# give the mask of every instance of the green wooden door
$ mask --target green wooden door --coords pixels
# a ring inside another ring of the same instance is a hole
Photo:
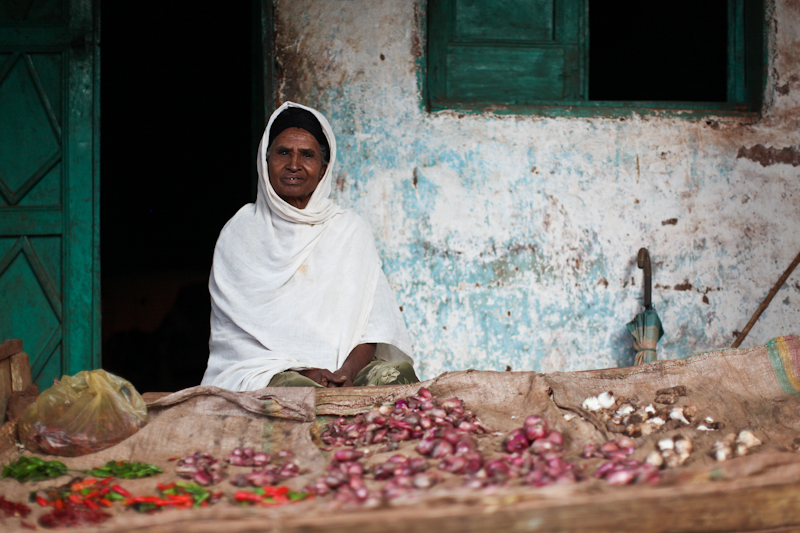
[[[93,0],[0,0],[0,339],[21,338],[30,357],[33,377],[40,387],[51,386],[53,378],[100,366],[99,337],[98,183],[99,61]]]

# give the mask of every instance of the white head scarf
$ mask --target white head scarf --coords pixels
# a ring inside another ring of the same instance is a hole
[[[274,375],[289,369],[321,368],[336,371],[356,345],[368,342],[379,343],[378,354],[390,359],[410,361],[410,340],[390,287],[381,269],[381,264],[368,226],[359,216],[338,206],[329,198],[336,157],[336,143],[329,122],[316,110],[287,101],[272,114],[259,147],[257,165],[259,176],[257,201],[240,209],[221,231],[215,250],[209,284],[212,306],[209,362],[202,385],[214,385],[233,390],[255,390],[267,386]],[[331,155],[326,170],[305,209],[295,208],[280,198],[273,188],[265,171],[270,129],[276,117],[290,106],[305,109],[317,118],[328,141]]]

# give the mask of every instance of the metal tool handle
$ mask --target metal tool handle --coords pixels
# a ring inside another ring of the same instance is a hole
[[[638,266],[640,269],[644,269],[644,305],[645,309],[652,309],[651,296],[651,265],[649,253],[646,248],[641,248],[638,252],[637,261]]]

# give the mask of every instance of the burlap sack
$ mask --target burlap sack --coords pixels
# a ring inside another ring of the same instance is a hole
[[[574,485],[537,488],[515,486],[482,493],[445,485],[406,500],[387,502],[382,508],[332,511],[324,498],[275,509],[235,507],[224,501],[206,509],[165,511],[155,515],[138,515],[117,505],[111,510],[116,516],[97,530],[106,531],[256,531],[419,531],[438,528],[447,531],[495,531],[504,529],[654,531],[752,529],[733,511],[727,511],[712,496],[726,491],[751,503],[769,495],[793,509],[800,501],[797,483],[800,467],[792,442],[800,429],[798,338],[784,337],[747,350],[729,350],[702,354],[683,361],[661,361],[640,367],[568,373],[496,372],[469,371],[448,373],[422,384],[356,389],[265,389],[252,393],[234,393],[213,387],[196,387],[166,396],[149,404],[149,423],[133,437],[100,453],[64,460],[73,469],[97,467],[109,460],[143,461],[162,467],[166,472],[156,479],[124,481],[125,487],[135,494],[153,493],[156,482],[175,480],[174,460],[202,449],[222,458],[234,448],[249,446],[269,452],[292,450],[303,474],[286,483],[295,490],[322,475],[330,453],[321,451],[313,439],[332,417],[353,415],[414,393],[424,385],[438,398],[459,397],[485,424],[497,432],[494,443],[498,448],[505,432],[520,426],[526,415],[538,412],[563,434],[570,459],[577,461],[584,444],[616,437],[580,406],[586,397],[606,391],[647,401],[658,389],[683,384],[687,389],[686,401],[696,404],[700,413],[725,423],[722,431],[705,433],[679,426],[665,435],[683,434],[695,441],[695,452],[685,466],[668,473],[660,486],[610,487],[595,478]],[[718,464],[706,452],[723,434],[750,428],[765,443],[753,455]],[[677,505],[702,505],[706,525],[694,527],[688,517],[675,515],[666,522],[656,511],[668,500]],[[11,480],[0,480],[0,489],[5,498],[24,502],[29,491],[66,481],[62,479],[21,485]],[[758,527],[777,527],[800,521],[762,502],[756,512]],[[637,438],[639,458],[653,448],[661,434]],[[656,514],[630,522],[620,521],[628,514],[650,509]],[[13,447],[0,456],[3,465],[17,458],[21,452]],[[231,495],[236,489],[225,481],[218,487]],[[10,531],[19,527],[19,519],[6,519]],[[31,524],[42,511],[34,505],[34,514],[26,521]],[[413,454],[412,443],[401,450]]]

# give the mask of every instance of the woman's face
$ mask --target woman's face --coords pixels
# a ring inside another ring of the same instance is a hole
[[[313,135],[303,129],[293,127],[283,131],[275,138],[269,151],[267,166],[270,183],[279,197],[291,205],[299,209],[304,209],[322,177],[327,167],[323,162],[319,143]]]

